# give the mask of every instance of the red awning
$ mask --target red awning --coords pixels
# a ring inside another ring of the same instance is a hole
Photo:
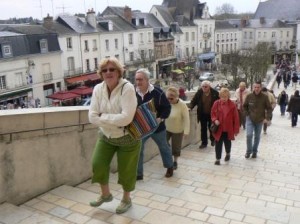
[[[94,90],[90,87],[85,86],[81,86],[76,88],[75,89],[69,90],[69,92],[81,95],[91,95],[93,91]]]
[[[83,82],[89,80],[93,81],[100,80],[100,78],[98,74],[97,73],[93,73],[91,74],[83,75],[75,77],[69,78],[67,78],[64,80],[70,84],[81,82]]]
[[[73,99],[81,96],[75,93],[72,93],[68,91],[59,91],[61,92],[57,92],[53,94],[46,96],[48,98],[59,100],[68,100]]]

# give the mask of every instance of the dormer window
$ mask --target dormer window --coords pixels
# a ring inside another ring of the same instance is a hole
[[[10,44],[3,44],[2,47],[2,54],[4,58],[12,57],[13,56],[12,53],[12,49]]]
[[[48,51],[48,47],[47,40],[45,39],[41,39],[40,42],[40,47],[41,53],[47,53]]]

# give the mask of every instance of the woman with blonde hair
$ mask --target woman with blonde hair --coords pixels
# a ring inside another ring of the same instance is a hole
[[[137,101],[134,86],[122,77],[124,71],[122,66],[116,58],[105,58],[100,62],[98,74],[102,77],[103,82],[95,86],[91,100],[89,112],[89,121],[93,124],[99,127],[99,136],[94,149],[92,161],[92,168],[93,174],[92,179],[92,183],[99,183],[101,190],[100,196],[97,200],[89,202],[92,207],[97,207],[106,202],[111,202],[113,198],[109,188],[109,182],[110,164],[116,152],[117,157],[118,177],[118,183],[122,185],[123,191],[123,197],[120,204],[116,209],[116,213],[120,214],[126,212],[132,205],[130,196],[130,192],[135,189],[138,162],[140,150],[141,142],[132,138],[124,127],[128,125],[133,119],[137,105]]]
[[[183,100],[179,98],[179,91],[177,88],[173,87],[169,87],[166,92],[167,99],[168,99],[171,105],[171,112],[169,116],[165,121],[167,133],[167,141],[169,142],[171,138],[172,155],[174,156],[174,161],[173,168],[176,169],[178,165],[177,162],[179,155],[180,157],[182,144],[183,137],[184,135],[188,135],[190,130],[190,124],[189,113],[188,108],[186,104]]]
[[[230,100],[230,91],[226,88],[221,88],[219,95],[220,99],[216,101],[213,105],[211,112],[211,116],[212,122],[218,125],[218,130],[213,135],[216,141],[215,148],[216,158],[215,165],[220,165],[220,160],[222,156],[222,146],[224,142],[226,152],[225,161],[230,161],[231,145],[231,141],[234,140],[234,136],[235,136],[239,133],[239,129],[240,125],[238,112],[235,103]]]

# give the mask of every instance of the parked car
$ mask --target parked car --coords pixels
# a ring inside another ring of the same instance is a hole
[[[205,73],[199,77],[199,81],[201,82],[206,80],[210,81],[214,81],[214,74],[209,72],[207,72]]]

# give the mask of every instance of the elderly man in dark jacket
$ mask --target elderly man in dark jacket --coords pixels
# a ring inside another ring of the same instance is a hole
[[[208,143],[208,136],[207,131],[209,130],[210,134],[211,146],[215,146],[215,141],[213,136],[209,128],[211,124],[211,109],[214,102],[219,99],[219,93],[211,87],[211,83],[208,81],[203,81],[201,84],[201,88],[197,91],[195,95],[191,101],[190,106],[189,106],[191,110],[196,106],[197,106],[197,117],[198,123],[200,120],[201,128],[201,138],[202,144],[198,147],[201,149],[206,148]]]
[[[260,137],[262,129],[264,123],[269,123],[272,115],[272,107],[269,99],[267,95],[262,92],[262,86],[261,82],[255,82],[253,88],[254,86],[254,91],[247,96],[243,105],[244,110],[246,114],[246,126],[247,146],[247,150],[244,158],[249,158],[252,153],[252,159],[257,157],[258,146],[260,141]],[[254,134],[254,142],[253,139],[253,132]]]

